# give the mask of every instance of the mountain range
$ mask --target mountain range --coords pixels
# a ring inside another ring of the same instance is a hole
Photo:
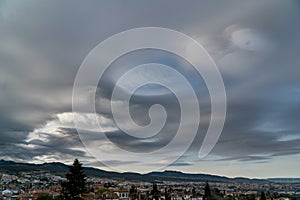
[[[150,182],[157,181],[196,181],[223,182],[300,182],[299,178],[292,179],[288,178],[280,178],[258,179],[253,179],[241,177],[231,178],[223,176],[214,175],[208,174],[193,174],[185,173],[178,171],[172,171],[168,170],[161,172],[152,172],[145,174],[136,173],[132,172],[126,172],[122,173],[102,170],[100,169],[89,167],[84,167],[85,174],[89,177],[108,178],[113,179],[135,181],[146,181]],[[68,172],[69,166],[62,163],[56,162],[40,164],[24,163],[20,163],[12,161],[0,160],[0,173],[4,173],[17,174],[20,172],[37,171],[47,171],[53,174],[63,176]]]

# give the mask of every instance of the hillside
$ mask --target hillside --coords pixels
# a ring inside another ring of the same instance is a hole
[[[254,182],[269,181],[267,180],[260,179],[238,178],[229,178],[224,176],[220,176],[207,174],[191,174],[175,171],[151,172],[147,174],[143,174],[128,172],[123,173],[113,172],[103,170],[89,167],[84,167],[85,173],[88,177],[93,177],[106,178],[126,180],[147,181],[151,182],[154,181],[199,181],[222,182]],[[34,171],[48,171],[53,174],[63,175],[68,172],[69,166],[62,163],[55,162],[51,163],[38,164],[24,163],[19,163],[11,161],[0,160],[0,172],[3,173],[17,174],[21,172]]]

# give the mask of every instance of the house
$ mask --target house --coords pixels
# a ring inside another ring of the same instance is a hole
[[[10,200],[13,194],[14,193],[10,190],[6,189],[7,190],[2,191],[2,195],[4,200],[6,200],[4,199]]]
[[[125,189],[118,189],[120,190],[116,190],[115,192],[118,196],[120,200],[130,199],[129,198],[129,191]]]
[[[114,193],[115,192],[111,192],[106,195],[106,200],[119,200],[119,198],[118,194]]]

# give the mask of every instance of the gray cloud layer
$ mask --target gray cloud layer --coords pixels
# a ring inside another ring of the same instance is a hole
[[[95,162],[82,146],[72,122],[67,123],[56,115],[72,112],[72,89],[77,70],[85,57],[97,44],[113,34],[135,27],[158,26],[175,29],[191,36],[203,44],[216,62],[223,76],[228,99],[228,109],[225,127],[220,139],[212,153],[212,160],[224,161],[231,160],[245,162],[265,162],[283,156],[299,155],[300,149],[299,121],[300,117],[300,89],[299,73],[300,27],[297,22],[300,16],[300,4],[296,1],[251,1],[247,2],[235,1],[152,1],[144,2],[132,0],[120,2],[114,1],[105,2],[101,1],[86,2],[80,1],[30,1],[23,2],[10,0],[0,2],[0,120],[1,148],[0,157],[7,159],[33,161],[71,161],[75,156],[91,163]],[[109,100],[114,83],[120,75],[118,69],[122,66],[129,66],[153,60],[162,63],[169,64],[189,77],[200,101],[202,119],[198,136],[189,150],[173,167],[198,165],[199,160],[193,155],[198,151],[207,127],[210,113],[208,93],[202,80],[191,71],[185,71],[182,67],[191,67],[178,58],[166,53],[145,51],[135,53],[115,63],[102,81],[104,86],[97,93],[97,105],[99,115],[105,116],[108,133],[115,142],[126,148],[143,151],[165,144],[168,138],[161,137],[148,145],[143,141],[126,140],[120,131],[112,124]],[[153,102],[163,102],[167,108],[169,116],[165,131],[170,132],[177,129],[179,112],[177,102],[172,95],[149,98],[137,95],[133,98],[131,110],[136,122],[142,124],[148,124],[147,110]],[[110,160],[113,165],[132,164]],[[87,132],[97,134],[94,129],[85,126]]]

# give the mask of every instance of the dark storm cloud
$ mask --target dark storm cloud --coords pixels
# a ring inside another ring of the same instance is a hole
[[[2,146],[1,151],[1,157],[7,159],[12,159],[20,161],[32,161],[35,157],[40,156],[46,156],[45,159],[49,156],[55,158],[59,160],[63,157],[69,158],[80,157],[88,157],[75,129],[70,129],[60,128],[55,131],[61,135],[54,135],[50,133],[38,133],[48,140],[34,139],[28,142],[26,141],[28,133],[9,132],[8,134],[2,134],[3,138],[7,138],[1,141],[0,145]],[[74,150],[74,147],[79,148]]]
[[[28,1],[24,2],[12,1],[3,1],[0,5],[0,112],[1,157],[19,160],[30,160],[38,155],[37,160],[61,160],[65,157],[72,160],[74,156],[91,159],[84,149],[73,125],[66,125],[55,116],[60,113],[68,113],[72,111],[71,103],[73,82],[80,64],[93,47],[111,35],[130,28],[148,26],[161,26],[182,31],[200,41],[216,61],[224,79],[228,100],[228,109],[226,123],[220,139],[212,153],[222,157],[218,160],[237,160],[243,162],[266,162],[277,156],[300,154],[299,130],[300,106],[299,56],[300,40],[300,27],[295,23],[299,17],[299,1],[253,1],[249,2],[231,1],[222,2],[218,1],[205,2],[201,1],[160,1],[142,2],[133,0],[124,2],[112,1],[108,2],[100,1],[89,3],[81,1]],[[132,100],[131,111],[137,123],[146,124],[150,121],[147,112],[150,105],[158,101],[166,105],[170,113],[166,131],[173,132],[177,127],[179,111],[178,105],[172,96],[155,96],[151,98],[135,95]],[[112,119],[109,103],[111,91],[120,72],[108,71],[96,96],[97,106],[101,107],[99,113],[106,117],[108,121]],[[209,122],[210,108],[209,98],[198,81],[193,86],[198,89],[202,119],[199,134],[190,149],[191,153],[198,151]],[[124,147],[132,146],[146,152],[148,140],[127,140],[119,131],[111,130],[107,134],[117,143]],[[173,57],[160,54],[155,60],[180,68],[180,62]],[[149,61],[149,57],[141,54],[132,58],[132,62],[122,61],[118,64],[126,66]],[[152,148],[159,147],[167,141],[161,138],[151,143]],[[185,162],[183,158],[172,166],[191,166],[195,163]],[[85,127],[91,138],[97,138],[97,132]],[[56,122],[48,127],[55,129],[55,134],[46,128],[48,122]],[[111,164],[123,164],[120,162],[112,160]],[[260,35],[265,35],[268,40],[260,39]],[[192,81],[195,76],[187,74]],[[34,134],[44,136],[34,138]],[[270,46],[275,48],[268,53]]]

